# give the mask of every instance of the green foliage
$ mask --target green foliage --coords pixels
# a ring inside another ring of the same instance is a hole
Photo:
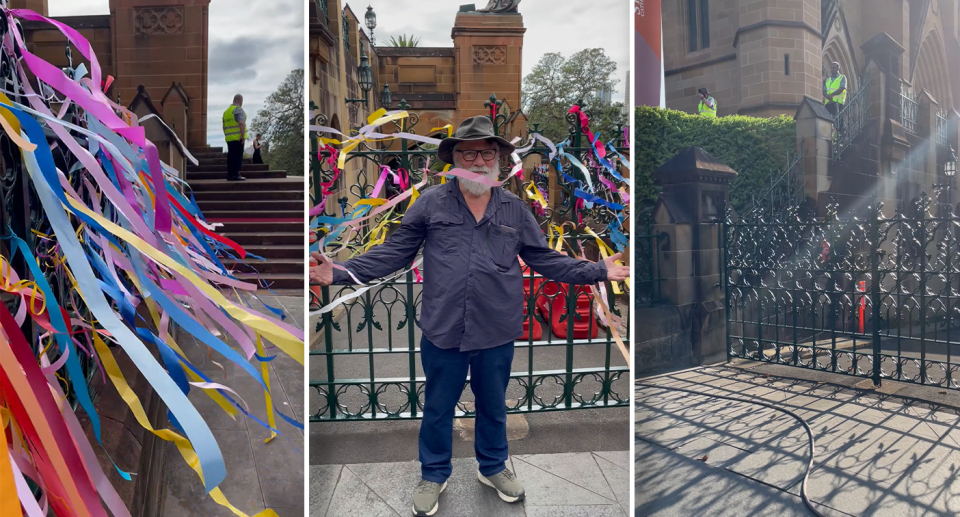
[[[304,80],[303,69],[298,69],[291,72],[278,87],[278,89],[267,98],[263,107],[252,122],[247,135],[261,134],[263,160],[277,170],[285,170],[290,176],[303,176],[305,148],[303,116],[304,110],[303,103],[304,95],[303,84]]]
[[[557,143],[565,139],[569,133],[565,117],[570,107],[582,100],[587,102],[587,110],[592,114],[591,131],[601,134],[601,140],[605,142],[613,139],[617,123],[627,124],[622,103],[602,102],[597,96],[602,92],[612,92],[620,80],[616,78],[617,64],[607,56],[602,48],[592,48],[577,52],[568,59],[557,53],[549,53],[542,56],[531,73],[524,78],[522,88],[522,107],[528,118],[530,127],[538,123],[541,134]]]
[[[389,46],[394,47],[417,47],[419,44],[420,38],[413,35],[408,36],[404,34],[397,38],[394,36],[390,37]]]
[[[635,166],[635,207],[656,201],[657,189],[653,183],[652,173],[683,149],[692,146],[700,147],[737,172],[739,176],[732,182],[730,194],[731,203],[735,209],[742,210],[751,204],[751,196],[761,191],[784,168],[789,157],[796,153],[796,135],[795,122],[792,117],[758,118],[738,115],[713,118],[701,117],[673,110],[642,106],[636,108],[632,153]]]

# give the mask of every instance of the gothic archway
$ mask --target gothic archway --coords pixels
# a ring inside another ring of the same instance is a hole
[[[859,85],[859,71],[855,69],[855,65],[847,46],[839,34],[834,34],[828,41],[824,47],[822,68],[823,66],[822,77],[824,79],[829,76],[829,67],[832,62],[838,62],[840,65],[841,73],[845,75],[847,79],[847,90],[850,95],[858,91]]]
[[[945,51],[939,34],[936,29],[932,29],[924,37],[921,44],[913,74],[913,80],[914,90],[918,92],[922,89],[927,90],[937,101],[941,109],[947,110],[953,107],[952,93],[950,87],[950,83],[946,65]]]

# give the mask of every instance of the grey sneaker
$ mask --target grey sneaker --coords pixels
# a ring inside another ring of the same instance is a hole
[[[421,480],[417,485],[414,492],[413,515],[420,517],[435,515],[438,511],[439,507],[439,497],[447,485],[447,483],[439,484],[425,480]]]
[[[482,484],[495,489],[502,500],[509,503],[514,503],[524,499],[525,495],[523,487],[521,483],[509,469],[506,469],[501,472],[493,476],[489,477],[483,476],[478,470],[478,479]]]

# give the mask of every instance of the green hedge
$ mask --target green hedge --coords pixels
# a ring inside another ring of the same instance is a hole
[[[735,209],[741,210],[750,204],[751,196],[769,185],[770,177],[777,174],[785,167],[787,159],[796,152],[796,137],[795,122],[791,117],[759,118],[744,116],[728,116],[716,118],[705,118],[678,111],[642,106],[636,109],[635,115],[633,156],[636,173],[635,207],[656,201],[657,189],[653,183],[652,175],[655,170],[683,149],[692,146],[700,147],[737,172],[738,176],[731,186],[731,203]]]

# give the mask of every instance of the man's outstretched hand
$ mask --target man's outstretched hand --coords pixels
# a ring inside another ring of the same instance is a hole
[[[630,270],[628,266],[624,266],[616,265],[614,261],[621,260],[622,253],[617,253],[603,260],[607,270],[607,280],[615,282],[627,279],[630,275]]]
[[[310,268],[309,273],[309,280],[314,283],[318,283],[322,286],[328,286],[332,284],[333,280],[333,268],[332,261],[320,252],[312,252],[311,257],[317,261],[318,265]]]

